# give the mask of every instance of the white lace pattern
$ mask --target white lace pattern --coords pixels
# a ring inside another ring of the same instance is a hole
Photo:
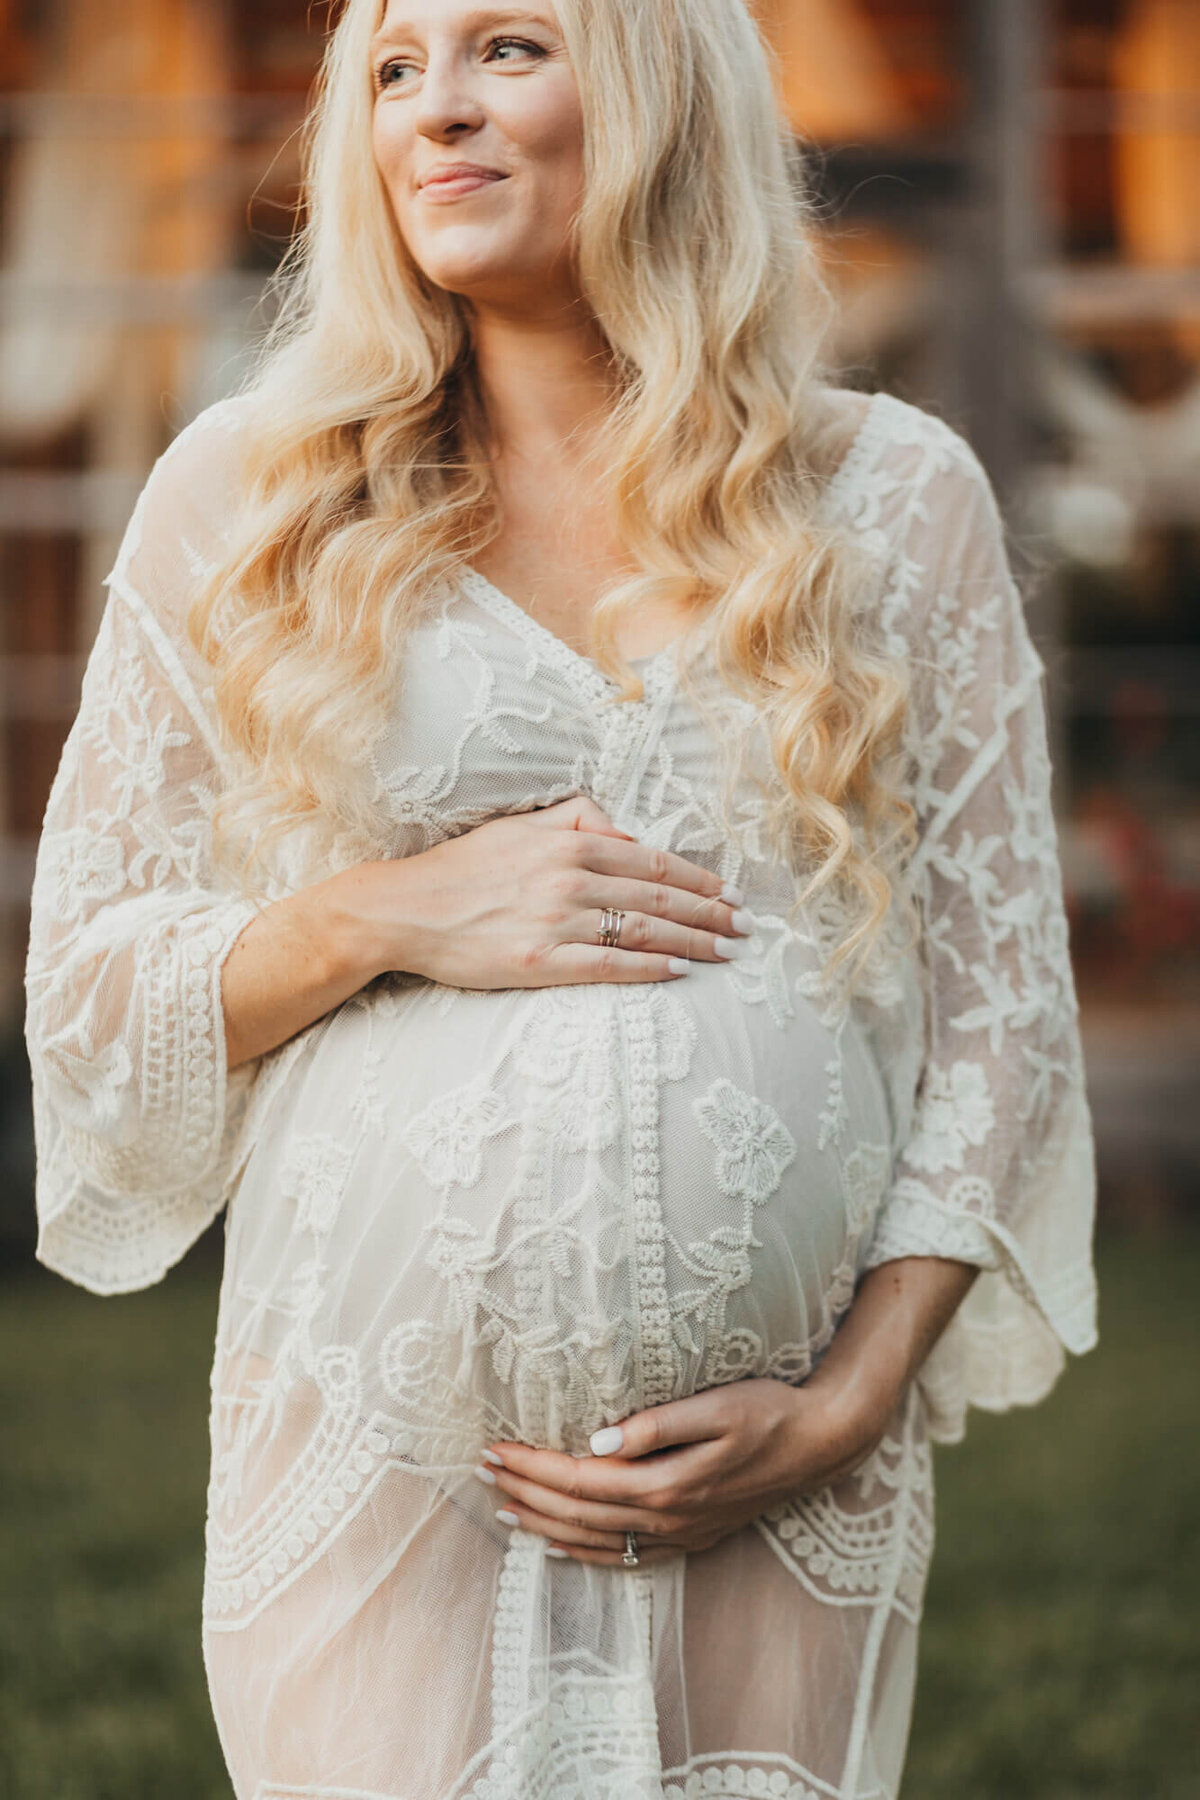
[[[923,929],[914,949],[889,931],[863,990],[840,1008],[823,997],[819,973],[840,921],[827,905],[792,915],[798,875],[771,861],[763,822],[773,775],[752,710],[722,689],[702,634],[643,662],[641,700],[615,704],[614,684],[471,570],[411,634],[393,716],[374,754],[392,820],[387,855],[405,856],[494,816],[586,792],[643,842],[669,847],[742,884],[755,927],[745,956],[668,985],[462,992],[406,977],[376,983],[269,1055],[226,1076],[220,970],[254,910],[213,868],[210,817],[227,778],[208,679],[186,638],[186,608],[228,533],[239,499],[240,402],[211,409],[153,471],[126,537],[45,822],[35,882],[27,983],[43,1261],[99,1293],[156,1281],[227,1203],[229,1216],[212,1393],[204,1648],[217,1719],[239,1800],[620,1800],[775,1795],[791,1800],[895,1800],[902,1766],[917,1624],[932,1541],[930,1439],[957,1436],[968,1401],[997,1409],[1044,1395],[1063,1359],[1093,1342],[1092,1149],[1052,814],[1042,684],[987,481],[961,438],[911,406],[877,395],[825,502],[866,548],[874,576],[860,624],[913,675],[905,748],[921,837],[913,873]],[[912,1254],[962,1258],[984,1271],[864,1470],[820,1494],[798,1495],[708,1552],[628,1572],[547,1560],[541,1540],[503,1527],[472,1469],[489,1439],[517,1438],[585,1455],[589,1433],[640,1408],[755,1375],[799,1384],[828,1348],[865,1269]],[[749,752],[724,814],[720,781],[732,735]]]

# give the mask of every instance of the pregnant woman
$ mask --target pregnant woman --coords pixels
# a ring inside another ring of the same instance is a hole
[[[29,979],[43,1262],[100,1293],[154,1283],[228,1203],[212,1401],[204,1647],[216,1719],[239,1800],[674,1800],[693,1795],[886,1800],[899,1788],[933,1521],[929,1441],[960,1435],[965,1408],[1035,1401],[1093,1336],[1091,1145],[1049,793],[1041,681],[986,478],[960,437],[907,403],[836,390],[819,372],[825,307],[762,46],[741,0],[350,0],[333,35],[312,139],[308,206],[281,324],[248,391],[202,414],[157,464],[128,531],[48,812],[37,872]]]

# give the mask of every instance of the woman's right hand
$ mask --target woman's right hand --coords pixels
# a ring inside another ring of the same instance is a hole
[[[350,885],[343,895],[371,945],[375,971],[405,970],[447,985],[473,989],[513,988],[596,982],[641,982],[676,978],[694,961],[717,961],[737,956],[752,921],[734,910],[742,896],[719,877],[676,854],[644,846],[621,830],[590,799],[575,797],[536,811],[498,817],[412,857],[362,865],[343,877]],[[598,944],[601,910],[619,907],[625,915],[616,947]]]
[[[580,796],[534,812],[499,817],[412,857],[359,864],[269,905],[247,925],[229,952],[221,972],[226,1061],[231,1069],[269,1052],[340,1005],[378,975],[391,971],[414,972],[446,985],[477,989],[664,980],[686,973],[691,963],[738,955],[753,920],[734,911],[741,897],[718,877],[677,855],[642,845],[616,827],[593,802]],[[617,947],[604,949],[597,940],[601,911],[607,905],[625,911]]]

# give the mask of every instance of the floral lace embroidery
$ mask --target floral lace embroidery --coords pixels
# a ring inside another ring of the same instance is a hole
[[[413,1118],[404,1133],[404,1142],[418,1161],[431,1187],[474,1186],[482,1172],[484,1143],[509,1124],[503,1098],[479,1079],[438,1098]]]
[[[984,1144],[994,1125],[995,1113],[985,1071],[980,1064],[957,1060],[947,1071],[932,1063],[927,1071],[916,1130],[906,1147],[906,1159],[912,1167],[934,1175],[948,1169],[962,1170],[964,1149]]]
[[[814,1778],[789,1759],[776,1756],[764,1756],[751,1762],[726,1763],[723,1756],[692,1758],[685,1769],[671,1769],[664,1778],[663,1800],[760,1800],[836,1800],[837,1791],[826,1784],[814,1785]]]
[[[356,1352],[351,1346],[328,1345],[316,1350],[308,1335],[321,1281],[315,1264],[299,1272],[292,1294],[296,1326],[267,1384],[250,1400],[221,1399],[218,1385],[213,1474],[206,1536],[205,1617],[209,1630],[244,1629],[278,1592],[324,1555],[330,1541],[355,1517],[390,1460],[391,1442],[386,1419],[361,1416],[361,1383]],[[319,1421],[269,1496],[233,1524],[248,1459],[255,1437],[269,1433],[302,1369],[321,1398]]]
[[[645,1576],[626,1577],[624,1592],[636,1622],[637,1647],[630,1667],[615,1668],[592,1654],[580,1659],[582,1668],[566,1656],[553,1663],[527,1649],[547,1597],[544,1546],[538,1537],[515,1530],[507,1548],[499,1580],[492,1658],[492,1702],[493,1738],[486,1773],[472,1782],[463,1800],[660,1800],[658,1724],[648,1661],[650,1606]]]
[[[837,1326],[852,1302],[857,1284],[864,1240],[874,1225],[887,1188],[892,1159],[889,1147],[882,1145],[860,1144],[842,1163],[843,1188],[846,1202],[846,1235],[842,1254],[830,1277],[826,1291],[823,1325],[813,1351],[823,1352],[831,1341]]]
[[[713,1083],[705,1095],[693,1102],[693,1110],[703,1133],[717,1149],[716,1180],[722,1191],[731,1197],[760,1205],[775,1191],[783,1172],[795,1156],[795,1141],[774,1110],[764,1102],[738,1089],[723,1076]]]
[[[770,1506],[756,1528],[790,1565],[809,1593],[826,1604],[872,1607],[886,1593],[892,1607],[916,1623],[933,1548],[932,1465],[928,1446],[913,1433],[911,1403],[897,1435],[889,1434],[854,1479],[859,1492],[858,1505],[839,1487]]]
[[[570,1290],[577,1269],[590,1266],[600,1249],[577,1224],[587,1189],[570,1202],[554,1201],[551,1183],[555,1161],[568,1152],[591,1157],[611,1143],[622,1121],[616,1076],[625,1054],[637,1074],[628,1089],[636,1098],[631,1133],[635,1251],[643,1390],[669,1398],[677,1377],[662,1261],[664,1237],[658,1196],[657,1085],[686,1078],[697,1035],[694,1020],[676,996],[659,988],[632,989],[619,1000],[593,988],[558,988],[541,991],[512,1054],[512,1072],[523,1092],[514,1176],[504,1202],[516,1236],[510,1289],[497,1244],[444,1202],[429,1228],[427,1261],[447,1285],[455,1316],[471,1341],[488,1346],[495,1379],[519,1390],[525,1435],[547,1432],[542,1396],[556,1387],[571,1393],[572,1442],[622,1414],[623,1376],[633,1351],[635,1322],[574,1306],[564,1317],[547,1310],[546,1275],[549,1270]],[[505,1116],[490,1098],[480,1113],[477,1094],[462,1094],[451,1113],[470,1122],[468,1157],[461,1172],[473,1172],[479,1131],[504,1129]],[[450,1170],[441,1162],[426,1173],[445,1176]],[[445,1121],[438,1102],[433,1117]]]
[[[584,988],[547,989],[534,1013],[521,1044],[520,1065],[535,1094],[540,1128],[569,1150],[597,1150],[611,1143],[622,1122],[624,1095],[617,1081],[620,1062],[617,1047],[618,1019],[614,1008],[596,1006],[590,993]]]
[[[128,876],[122,846],[118,839],[101,836],[86,828],[62,831],[48,842],[43,853],[44,886],[50,895],[51,916],[56,924],[69,925],[81,919],[94,903],[103,903],[119,896],[127,885]]]
[[[295,1228],[300,1231],[309,1231],[319,1236],[329,1232],[336,1217],[353,1159],[353,1152],[327,1134],[294,1139],[280,1177],[282,1194],[296,1204]]]
[[[813,1370],[818,1349],[826,1347],[810,1340],[786,1342],[767,1353],[761,1335],[747,1327],[740,1326],[726,1332],[712,1344],[704,1365],[704,1381],[711,1386],[753,1377],[777,1379],[796,1386],[804,1381]]]
[[[427,1320],[414,1320],[393,1327],[384,1339],[379,1352],[379,1372],[392,1409],[391,1449],[398,1458],[424,1468],[465,1467],[477,1459],[479,1446],[489,1439],[515,1438],[520,1434],[514,1420],[461,1379],[461,1340],[457,1332]]]

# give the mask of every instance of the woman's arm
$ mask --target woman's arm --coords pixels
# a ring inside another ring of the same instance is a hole
[[[630,1530],[638,1533],[642,1563],[710,1547],[782,1499],[818,1490],[849,1476],[877,1448],[906,1389],[978,1274],[977,1268],[931,1256],[892,1261],[864,1277],[849,1314],[815,1375],[801,1388],[766,1378],[737,1382],[644,1411],[594,1436],[592,1459],[500,1441],[487,1448],[481,1477],[505,1496],[504,1506],[524,1529],[543,1535],[577,1560],[618,1565]]]
[[[222,987],[228,1067],[263,1054],[323,1016],[382,972],[401,969],[450,985],[478,989],[673,979],[687,971],[688,961],[712,961],[737,954],[737,893],[709,871],[673,853],[645,847],[618,829],[592,801],[579,796],[536,812],[499,818],[413,857],[361,864],[269,906],[244,930],[224,964]],[[598,912],[607,905],[626,910],[619,946],[608,951],[597,943]]]
[[[861,1280],[853,1303],[828,1352],[806,1388],[821,1401],[833,1440],[841,1437],[852,1467],[877,1444],[897,1404],[981,1272],[978,1266],[931,1256],[913,1256],[892,1261],[871,1270]]]

